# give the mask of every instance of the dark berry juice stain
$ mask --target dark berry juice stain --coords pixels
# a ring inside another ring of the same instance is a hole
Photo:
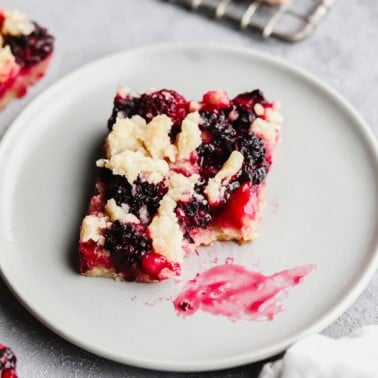
[[[202,273],[197,274],[195,278],[187,283],[183,290],[174,301],[174,306],[178,314],[185,315],[191,315],[200,310],[211,314],[224,316],[233,320],[243,319],[248,320],[271,320],[284,309],[280,303],[281,297],[288,289],[301,283],[304,278],[314,270],[315,265],[307,265],[279,272],[269,276],[251,271],[240,265],[232,264],[226,264],[214,267]]]

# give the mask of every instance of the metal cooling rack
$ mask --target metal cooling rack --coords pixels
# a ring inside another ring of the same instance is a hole
[[[263,0],[168,0],[173,3],[176,3],[209,16],[214,17],[218,20],[228,21],[244,30],[248,30],[259,33],[264,37],[272,37],[289,42],[294,42],[302,40],[310,35],[320,23],[336,1],[337,0],[289,0],[280,5],[272,5]]]

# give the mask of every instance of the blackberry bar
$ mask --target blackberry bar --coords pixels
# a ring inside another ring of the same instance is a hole
[[[4,108],[12,99],[26,95],[28,87],[36,82],[44,75],[52,56],[54,39],[47,30],[18,11],[5,10],[0,8],[0,110]]]
[[[108,122],[109,131],[104,144],[103,155],[97,161],[98,173],[95,192],[91,198],[88,211],[81,224],[79,247],[81,275],[111,277],[122,280],[145,282],[160,281],[181,273],[185,255],[196,250],[199,245],[209,245],[218,240],[234,240],[240,243],[256,240],[266,178],[271,166],[274,147],[279,139],[282,119],[275,102],[269,102],[259,90],[242,93],[231,99],[225,91],[215,90],[206,92],[200,101],[190,101],[174,90],[164,89],[138,94],[126,88],[120,88],[115,96],[113,110]]]

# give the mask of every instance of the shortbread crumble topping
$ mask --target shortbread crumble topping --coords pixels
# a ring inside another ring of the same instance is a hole
[[[35,28],[34,24],[30,21],[26,15],[16,10],[11,11],[7,10],[3,13],[5,13],[5,18],[1,30],[2,34],[14,36],[28,35],[32,33]]]
[[[11,51],[9,46],[4,46],[6,47],[0,47],[0,85],[5,82],[11,77],[18,73],[19,69],[18,65],[16,63],[15,58]]]

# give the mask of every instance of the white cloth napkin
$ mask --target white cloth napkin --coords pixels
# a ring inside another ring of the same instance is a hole
[[[378,326],[370,325],[356,330],[347,337],[340,338],[336,340],[320,335],[311,335],[293,344],[286,352],[282,359],[269,363],[265,364],[258,378],[373,378],[378,378]]]

